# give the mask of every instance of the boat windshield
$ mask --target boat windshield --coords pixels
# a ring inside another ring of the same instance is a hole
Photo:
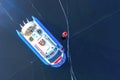
[[[63,54],[59,51],[58,50],[57,54],[55,54],[52,58],[48,59],[52,64],[55,60],[59,59],[57,58],[59,57]]]

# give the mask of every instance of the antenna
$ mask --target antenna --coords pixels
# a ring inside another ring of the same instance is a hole
[[[27,24],[29,21],[26,17]]]
[[[20,27],[23,28],[23,27],[20,23]]]
[[[25,25],[26,24],[23,20],[23,24]]]

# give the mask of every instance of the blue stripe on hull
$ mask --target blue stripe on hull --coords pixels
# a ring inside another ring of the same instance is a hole
[[[23,41],[34,53],[38,58],[39,56],[39,58],[44,64],[49,65],[43,58],[34,48],[22,35],[17,29],[16,31],[18,35]]]

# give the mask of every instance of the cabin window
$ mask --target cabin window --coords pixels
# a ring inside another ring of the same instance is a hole
[[[33,37],[30,37],[29,40],[32,41],[34,40]]]
[[[39,29],[38,28],[37,32],[40,36],[41,35],[42,31]]]

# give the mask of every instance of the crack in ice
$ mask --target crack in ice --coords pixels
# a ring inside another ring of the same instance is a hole
[[[67,27],[68,35],[67,39],[68,37],[67,42],[67,54],[68,62],[70,66],[70,70],[71,80],[77,80],[76,76],[73,69],[72,62],[70,54],[70,49],[69,51],[70,45],[69,47],[70,43],[70,36],[69,32],[70,34],[69,29],[70,28],[68,18],[64,8],[62,4],[61,0],[58,0],[61,8],[64,15]],[[67,6],[67,10],[68,10],[68,4]],[[67,12],[68,12],[69,11],[67,11]]]

